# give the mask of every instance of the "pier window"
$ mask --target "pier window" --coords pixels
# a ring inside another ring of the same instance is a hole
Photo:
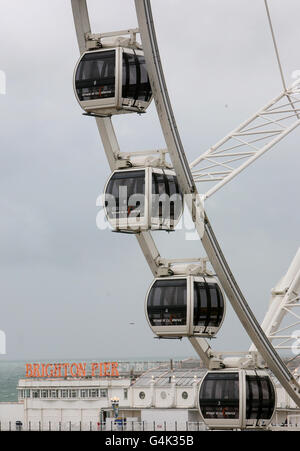
[[[25,389],[23,390],[19,390],[19,398],[22,399],[26,398],[30,398],[31,394],[31,390],[29,389]]]
[[[82,391],[81,389],[81,398],[87,398],[88,396],[88,390],[87,389],[83,389]]]
[[[100,398],[107,398],[108,394],[108,393],[107,389],[100,389]]]
[[[64,398],[68,398],[68,390],[64,389],[62,390],[61,391],[61,397]]]
[[[50,395],[51,398],[59,398],[59,390],[51,390]]]
[[[72,398],[77,398],[78,396],[78,390],[76,390],[72,389],[74,390],[69,390],[69,397]]]
[[[144,400],[146,395],[145,396],[145,392],[141,391],[139,394],[139,398],[142,400]]]
[[[90,389],[89,392],[89,397],[92,398],[97,398],[98,396],[98,391],[100,390],[96,389]]]
[[[48,390],[42,390],[41,393],[41,398],[48,398]]]
[[[188,394],[185,390],[183,393],[182,391],[182,397],[184,400],[188,399]]]
[[[165,400],[167,397],[167,393],[164,391],[163,391],[160,393],[161,399]]]
[[[128,389],[124,389],[123,392],[125,401],[126,400],[128,399]]]
[[[35,398],[40,398],[40,390],[33,390],[32,393],[32,397]]]

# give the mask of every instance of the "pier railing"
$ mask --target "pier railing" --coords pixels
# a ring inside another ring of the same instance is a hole
[[[179,432],[191,432],[204,431],[208,430],[203,422],[162,421],[164,422],[154,421],[130,421],[124,422],[121,420],[114,421],[113,419],[109,419],[105,423],[85,422],[34,422],[30,421],[27,425],[20,424],[20,422],[6,421],[8,422],[0,422],[0,432],[3,431],[60,431],[64,432],[68,431],[73,432],[77,431],[120,432],[162,432],[166,431]],[[290,421],[280,424],[273,424],[268,427],[269,430],[278,431],[283,430],[300,431],[300,418],[298,415],[297,418],[290,419]]]
[[[188,422],[166,421],[161,422],[151,421],[127,421],[108,419],[109,421],[103,423],[97,422],[46,422],[37,422],[29,421],[28,424],[24,425],[19,422],[0,422],[0,431],[71,431],[79,431],[128,432],[132,432],[153,431],[157,432],[170,431],[202,431],[206,430],[204,423],[200,422]]]

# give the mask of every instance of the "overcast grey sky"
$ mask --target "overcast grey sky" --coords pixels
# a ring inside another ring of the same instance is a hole
[[[103,189],[109,170],[94,120],[83,116],[73,93],[72,80],[73,70],[79,55],[69,0],[0,0],[0,67],[7,75],[7,96],[0,95],[0,212],[0,328],[7,333],[7,358],[12,359],[166,357],[190,356],[195,354],[188,341],[160,341],[154,339],[144,316],[144,297],[153,278],[134,237],[97,230],[96,225],[96,199]],[[192,160],[281,91],[281,85],[264,8],[263,0],[153,0],[152,5],[165,74],[175,114],[188,159]],[[300,129],[296,131],[207,202],[208,213],[220,243],[238,281],[257,317],[261,320],[267,308],[270,291],[287,268],[299,245],[299,151]],[[300,38],[300,4],[298,0],[270,0],[270,8],[287,81],[291,83],[291,72],[300,68],[299,46]],[[146,116],[128,115],[114,119],[122,152],[165,146],[153,104]],[[137,26],[133,0],[89,0],[93,32],[111,31]],[[161,232],[154,236],[163,257],[199,256],[204,254],[199,241],[185,241],[181,232],[169,235]],[[229,307],[223,328],[212,346],[225,350],[247,349],[249,340]]]

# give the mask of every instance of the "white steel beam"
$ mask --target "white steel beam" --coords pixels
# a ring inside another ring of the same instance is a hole
[[[106,118],[96,118],[97,125],[103,145],[111,170],[114,171],[117,167],[116,163],[120,153],[120,149],[114,129],[111,118],[110,117]]]
[[[80,53],[80,54],[84,53],[87,49],[86,44],[86,38],[87,34],[91,32],[89,17],[86,0],[71,0],[71,2],[76,32]]]
[[[296,326],[299,326],[300,322],[300,316],[293,312],[292,309],[300,306],[300,247],[287,272],[272,291],[272,296],[270,302],[269,307],[261,326],[268,337],[270,341],[285,339],[291,343],[283,349],[296,349],[295,348],[295,344],[296,338],[293,334]],[[273,345],[278,349],[282,349],[281,343]],[[285,318],[288,320],[284,327],[280,327]],[[252,344],[250,350],[251,352],[257,348]],[[288,335],[282,335],[283,331],[287,331]]]
[[[299,85],[296,85],[283,92],[246,121],[239,126],[217,143],[192,162],[190,166],[193,170],[194,181],[201,184],[201,192],[205,191],[208,182],[213,184],[203,195],[204,200],[210,197],[278,143],[296,128],[300,125],[299,110],[295,108],[295,104],[300,103]],[[292,102],[293,108],[287,102]]]
[[[221,359],[216,358],[213,353],[210,347],[205,339],[197,337],[188,337],[189,340],[198,356],[199,356],[206,368],[211,369],[217,369],[224,368],[224,366]]]

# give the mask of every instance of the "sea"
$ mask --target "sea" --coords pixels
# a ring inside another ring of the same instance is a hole
[[[19,379],[25,377],[25,362],[21,361],[0,361],[0,402],[15,402],[18,400],[16,387],[17,387]]]

